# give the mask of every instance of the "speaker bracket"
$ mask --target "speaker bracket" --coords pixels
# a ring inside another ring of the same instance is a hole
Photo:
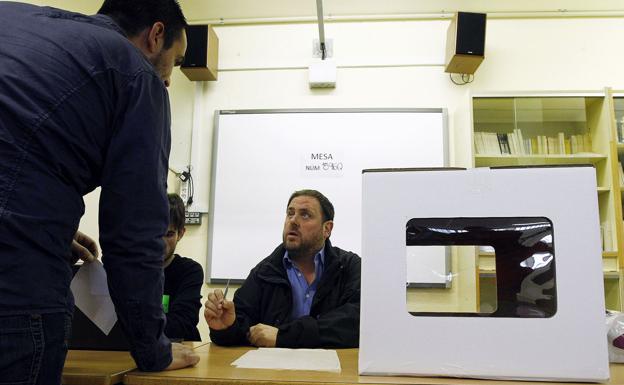
[[[320,46],[320,41],[318,38],[314,38],[313,41],[312,54],[313,58],[321,58],[322,54]],[[332,38],[328,38],[326,39],[325,40],[325,58],[329,58],[333,57],[333,40]]]

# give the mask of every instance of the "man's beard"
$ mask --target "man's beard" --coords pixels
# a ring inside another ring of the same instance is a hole
[[[285,249],[287,250],[290,258],[295,259],[302,255],[311,255],[319,251],[322,246],[318,247],[319,242],[304,242],[302,241],[299,245],[295,246],[289,246],[285,236],[283,240]]]
[[[285,244],[285,248],[288,252],[291,259],[296,259],[299,255],[306,254],[309,252],[310,247],[305,247],[304,245],[300,245],[295,247],[289,247],[288,244]]]

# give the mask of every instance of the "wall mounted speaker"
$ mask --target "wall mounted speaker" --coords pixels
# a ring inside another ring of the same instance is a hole
[[[486,23],[486,14],[482,13],[457,12],[453,18],[447,32],[447,38],[445,68],[445,72],[452,73],[473,74],[482,62],[484,58]]]
[[[218,68],[218,38],[211,25],[191,25],[186,28],[187,36],[187,50],[185,55],[185,59],[181,67],[182,72],[192,81],[208,81],[217,80]]]

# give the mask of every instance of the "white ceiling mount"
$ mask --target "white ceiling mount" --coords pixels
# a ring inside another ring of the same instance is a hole
[[[337,69],[334,59],[329,59],[333,54],[333,41],[330,39],[327,43],[325,40],[323,16],[323,7],[322,0],[316,0],[318,25],[319,31],[319,39],[314,39],[313,44],[313,59],[309,67],[309,84],[310,88],[334,88],[336,84],[336,79]],[[331,45],[331,50],[327,48]]]
[[[327,59],[323,60],[319,59],[313,59],[313,60],[309,67],[309,84],[310,88],[335,88],[336,84],[336,80],[337,70],[335,62],[333,59]]]

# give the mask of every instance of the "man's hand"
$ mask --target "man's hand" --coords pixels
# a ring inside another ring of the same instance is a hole
[[[257,347],[275,347],[278,332],[278,328],[264,324],[260,323],[251,327],[249,332],[248,339],[251,344]]]
[[[71,264],[74,264],[79,258],[85,262],[91,262],[97,259],[99,255],[98,247],[96,243],[93,239],[77,230],[74,236],[71,247]]]
[[[173,370],[193,366],[198,363],[200,359],[198,355],[189,347],[179,343],[171,343],[172,351],[172,356],[173,358],[171,364],[164,370]]]
[[[236,316],[234,303],[225,299],[223,293],[220,289],[216,289],[214,292],[209,294],[205,306],[204,316],[210,328],[214,330],[223,330],[228,328],[234,323]]]

